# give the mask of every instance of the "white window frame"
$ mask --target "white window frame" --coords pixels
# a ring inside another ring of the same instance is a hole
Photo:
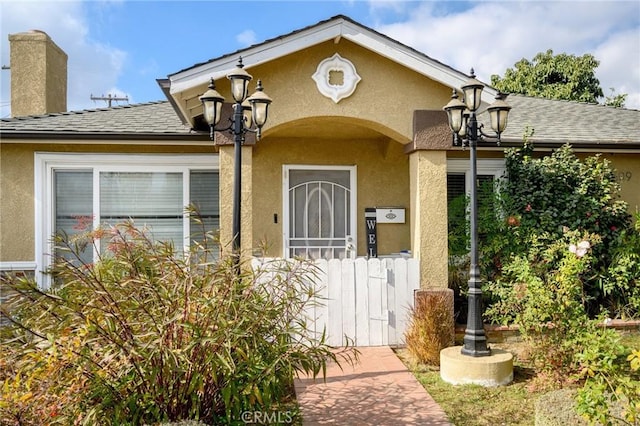
[[[506,171],[506,164],[504,159],[477,159],[477,175],[494,175],[494,182],[496,183],[503,178]],[[465,191],[467,196],[469,196],[472,183],[470,165],[470,161],[467,159],[447,159],[447,173],[465,173]]]
[[[357,253],[357,212],[358,208],[357,203],[357,166],[353,165],[319,165],[297,164],[285,164],[283,167],[283,183],[282,187],[283,201],[283,234],[282,249],[284,258],[289,258],[288,248],[289,234],[289,225],[290,221],[289,212],[289,170],[337,170],[350,172],[350,195],[351,210],[349,218],[350,222],[353,253]]]
[[[100,225],[99,215],[94,213],[100,211],[99,200],[99,178],[101,172],[166,172],[183,173],[183,203],[189,206],[190,170],[219,170],[219,159],[217,154],[117,154],[36,152],[34,174],[35,230],[36,277],[39,286],[47,290],[50,285],[50,277],[46,272],[51,264],[51,254],[53,250],[51,238],[54,232],[54,170],[93,170],[93,200],[94,228]],[[190,221],[185,211],[183,223],[184,247],[188,250]]]

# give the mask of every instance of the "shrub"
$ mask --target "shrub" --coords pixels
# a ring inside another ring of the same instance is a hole
[[[596,155],[582,160],[576,157],[570,146],[566,145],[542,158],[533,158],[533,146],[525,140],[523,148],[505,150],[507,178],[498,182],[492,203],[486,200],[480,204],[478,226],[481,275],[485,281],[504,281],[503,268],[514,256],[526,254],[543,234],[550,240],[562,237],[564,230],[569,229],[597,236],[600,243],[592,248],[593,256],[588,276],[583,277],[586,311],[593,318],[605,308],[611,317],[632,317],[640,313],[640,228],[633,226],[626,204],[619,198],[619,186],[609,162]],[[450,226],[451,257],[461,255],[467,246],[465,221]],[[451,203],[450,221],[454,216],[460,221],[464,214],[464,205],[457,201]],[[485,304],[490,305],[500,297],[488,291],[485,295]]]
[[[640,350],[629,348],[620,343],[620,338],[613,330],[607,330],[602,332],[600,339],[593,339],[576,358],[581,366],[580,377],[585,383],[578,391],[576,399],[578,412],[591,421],[606,425],[622,423],[637,424],[640,419]]]
[[[242,411],[272,410],[289,394],[293,375],[300,371],[315,376],[324,372],[327,361],[353,360],[354,350],[336,352],[320,337],[310,336],[303,313],[305,308],[314,301],[314,266],[311,262],[278,260],[262,263],[256,270],[244,263],[236,265],[232,259],[214,260],[205,237],[190,253],[180,254],[170,244],[151,240],[145,231],[137,229],[132,223],[123,223],[109,229],[99,229],[72,237],[56,237],[56,258],[51,272],[55,282],[54,291],[42,291],[33,280],[2,278],[18,295],[1,310],[12,322],[12,339],[4,348],[10,368],[5,369],[1,421],[7,424],[25,424],[21,419],[43,419],[41,411],[63,406],[54,417],[61,424],[136,424],[189,419],[218,424],[237,423]],[[102,254],[94,264],[84,263],[79,255],[86,246],[98,244],[102,240]]]
[[[609,255],[611,261],[598,272],[597,278],[598,287],[606,300],[612,314],[624,318],[637,316],[640,311],[640,213],[636,213],[634,228],[621,230],[616,237]]]
[[[406,344],[409,351],[419,362],[432,365],[440,365],[440,351],[454,343],[454,337],[453,292],[449,290],[435,291],[435,290],[418,291],[415,300],[415,306],[411,308],[408,327],[405,333]]]
[[[523,338],[532,344],[532,359],[539,371],[549,374],[555,381],[562,381],[575,371],[575,354],[580,352],[586,342],[585,337],[591,331],[590,324],[584,305],[583,275],[590,269],[592,256],[590,247],[596,245],[598,241],[596,236],[567,231],[559,241],[546,233],[533,241],[527,256],[517,256],[503,268],[504,280],[493,283],[489,287],[501,298],[485,312],[490,317],[516,323],[519,327]]]
[[[531,247],[527,257],[518,256],[504,268],[506,284],[493,283],[495,294],[499,294],[502,299],[486,312],[495,318],[508,319],[510,315],[519,326],[523,337],[531,346],[530,356],[539,375],[554,386],[579,385],[583,386],[577,391],[577,411],[590,420],[607,425],[619,418],[634,423],[640,409],[640,352],[631,350],[620,343],[620,336],[616,331],[603,327],[603,316],[594,321],[588,317],[585,307],[584,277],[588,275],[594,262],[592,248],[600,244],[596,235],[581,235],[575,231],[566,231],[561,239],[555,241],[548,235],[540,236]]]

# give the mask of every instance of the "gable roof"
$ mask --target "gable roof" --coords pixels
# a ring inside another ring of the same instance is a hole
[[[242,56],[244,68],[250,68],[291,54],[330,40],[338,41],[343,38],[374,52],[420,74],[449,87],[459,87],[467,81],[469,76],[389,37],[359,23],[343,15],[338,15],[331,18],[301,29],[207,61],[168,75],[169,95],[173,96],[199,86],[206,86],[211,78],[217,80],[224,77],[236,67],[238,56]],[[495,89],[488,87],[482,94],[484,102],[491,103],[496,95]],[[183,103],[176,102],[178,112],[187,120],[192,120]]]
[[[217,79],[223,77],[236,66],[238,56],[242,55],[243,63],[247,68],[279,58],[329,40],[337,40],[344,38],[369,49],[406,67],[451,87],[458,87],[468,79],[467,75],[387,36],[361,24],[343,15],[338,15],[318,23],[237,51],[190,67],[169,75],[171,93],[177,93],[192,87],[208,83],[211,78]],[[486,99],[491,100],[496,93],[490,90]]]
[[[138,139],[181,139],[197,137],[201,138],[202,134],[193,132],[189,127],[183,124],[168,101],[137,104],[59,113],[54,113],[43,115],[0,119],[0,133],[2,137],[42,138],[53,139],[70,138],[113,139],[134,137]]]

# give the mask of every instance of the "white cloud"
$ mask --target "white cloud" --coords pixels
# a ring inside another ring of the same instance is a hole
[[[2,65],[9,65],[9,48],[8,35],[36,29],[46,32],[52,39],[68,56],[68,92],[67,109],[72,110],[94,107],[89,95],[106,93],[116,84],[127,56],[126,52],[91,40],[89,36],[89,23],[86,17],[85,4],[78,2],[32,2],[0,1],[1,24]],[[9,117],[10,84],[9,71],[3,71],[1,90],[2,108],[1,117]]]
[[[555,53],[583,54],[591,52],[601,63],[596,73],[605,94],[609,95],[611,86],[619,93],[628,93],[627,107],[640,109],[640,5],[635,1],[594,1],[582,3],[572,1],[534,2],[481,2],[477,3],[428,1],[416,2],[373,0],[370,4],[370,17],[375,22],[396,22],[388,25],[374,25],[375,29],[465,73],[473,66],[481,81],[489,82],[491,74],[501,74],[522,58],[533,58],[537,52],[553,49]],[[135,59],[126,52],[105,42],[96,42],[90,34],[99,34],[99,28],[109,24],[111,8],[122,7],[118,2],[40,1],[0,1],[1,65],[9,65],[8,34],[37,29],[45,31],[68,55],[68,109],[79,109],[96,107],[89,95],[106,95],[119,86],[126,86],[123,74],[124,67]],[[161,59],[146,58],[135,70],[135,74],[153,78],[181,68],[164,70]],[[2,109],[0,116],[8,117],[9,85],[9,71],[2,71],[1,92]],[[251,29],[236,34],[236,41],[245,47],[260,41]]]
[[[252,30],[245,30],[237,35],[236,37],[236,41],[242,45],[243,47],[247,47],[256,44],[257,39],[256,37],[256,33]]]
[[[388,25],[380,25],[377,30],[432,57],[461,71],[468,72],[472,66],[481,80],[489,83],[491,74],[503,75],[505,70],[523,58],[532,59],[537,53],[551,49],[556,53],[580,54],[591,53],[600,61],[600,67],[595,70],[605,94],[609,94],[609,87],[614,87],[617,93],[628,93],[626,107],[640,109],[640,20],[637,15],[640,7],[636,2],[602,2],[572,2],[483,2],[469,8],[446,13],[434,3],[424,3],[415,8],[404,21]]]
[[[615,89],[615,94],[627,93],[628,95],[626,102],[627,107],[634,104],[636,109],[640,109],[640,62],[637,58],[640,53],[640,36],[636,30],[628,30],[613,35],[598,46],[594,52],[594,56],[600,60],[600,65],[596,71],[596,75],[600,81],[605,95],[611,95],[611,88]],[[633,59],[633,50],[636,54],[636,60]]]

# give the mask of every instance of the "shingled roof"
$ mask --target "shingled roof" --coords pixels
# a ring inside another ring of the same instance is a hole
[[[530,97],[519,95],[510,95],[506,101],[514,108],[510,111],[508,127],[503,136],[503,141],[520,143],[527,128],[534,129],[534,135],[529,139],[539,146],[545,144],[555,146],[559,144],[570,143],[575,146],[590,147],[601,149],[640,148],[640,111],[628,109],[610,107],[602,105]]]
[[[640,149],[640,111],[574,102],[553,100],[511,94],[506,101],[513,107],[510,113],[508,127],[502,138],[505,145],[520,144],[527,129],[533,129],[535,134],[529,139],[538,146],[556,146],[566,143],[583,148],[600,150],[615,149]],[[184,123],[189,120],[181,116],[180,106],[172,100],[175,104],[165,101],[35,116],[0,120],[0,138],[61,139],[70,138],[83,139],[142,139],[201,140],[208,139],[207,132],[197,132]],[[319,23],[218,58],[199,64],[170,75],[168,79],[158,80],[171,100],[170,91],[182,75],[191,84],[199,78],[210,78],[213,71],[207,68],[232,57],[241,52],[244,60],[251,59],[252,54],[256,54],[255,63],[274,59],[263,52],[270,46],[278,50],[287,40],[293,45],[279,55],[300,48],[300,44],[291,42],[298,37],[308,36],[314,41],[319,36],[313,31],[324,32],[321,39],[338,34],[345,37],[354,37],[374,50],[395,51],[403,52],[402,60],[418,58],[417,69],[433,78],[434,73],[441,77],[437,80],[446,85],[465,80],[466,75],[386,36],[341,15]],[[484,95],[495,93],[495,89],[488,87]],[[486,114],[480,114],[480,120],[486,120]],[[363,42],[361,34],[366,35]]]
[[[530,140],[538,146],[558,146],[567,142],[577,147],[602,150],[613,149],[640,149],[640,111],[592,104],[536,98],[519,95],[510,95],[506,100],[512,107],[507,129],[503,135],[504,144],[520,144],[527,128],[535,130]],[[4,119],[0,119],[0,137],[33,138],[77,138],[110,139],[114,138],[191,140],[209,138],[205,133],[194,131],[183,124],[168,101],[147,103],[51,114]]]
[[[85,137],[99,139],[118,137],[183,139],[204,136],[183,124],[168,101],[154,102],[59,113],[3,119],[0,120],[0,137],[29,137],[64,138]]]

